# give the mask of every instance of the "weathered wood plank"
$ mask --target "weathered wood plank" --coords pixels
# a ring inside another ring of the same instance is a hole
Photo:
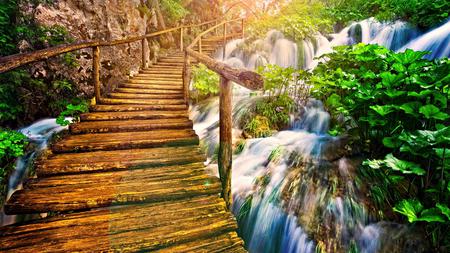
[[[99,112],[87,113],[80,115],[81,121],[89,121],[110,120],[134,120],[157,119],[178,118],[182,118],[188,116],[187,110],[175,111],[149,111],[129,111],[123,112],[125,111],[113,112]]]
[[[147,131],[159,129],[192,129],[193,125],[192,121],[187,118],[175,118],[174,119],[170,119],[142,120],[130,120],[102,121],[98,121],[82,122],[70,125],[70,129],[71,133],[75,134],[96,133],[119,132]]]
[[[39,177],[45,177],[53,175],[82,173],[102,171],[125,170],[163,166],[180,165],[189,163],[204,162],[206,159],[205,155],[201,152],[197,146],[187,146],[183,147],[171,147],[144,149],[101,151],[82,153],[75,153],[51,155],[45,160],[38,162],[36,172]]]
[[[156,130],[148,132],[130,132],[108,133],[73,135],[67,137],[52,145],[52,151],[56,153],[69,152],[84,152],[106,150],[130,149],[168,146],[166,147],[193,145],[198,145],[199,141],[198,137],[193,130]]]

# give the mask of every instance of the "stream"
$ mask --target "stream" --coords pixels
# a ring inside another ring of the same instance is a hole
[[[386,252],[425,252],[424,240],[407,226],[377,219],[363,191],[364,187],[355,178],[360,161],[359,157],[346,157],[345,140],[327,135],[330,117],[319,100],[311,100],[304,106],[303,115],[293,115],[290,128],[267,138],[247,139],[242,153],[234,155],[232,176],[233,210],[239,222],[239,233],[244,239],[250,253],[282,252],[287,253],[313,253],[318,245],[328,252],[346,252],[354,247],[365,253]],[[270,31],[264,39],[255,40],[253,53],[248,54],[238,47],[244,41],[235,39],[226,45],[224,61],[236,67],[252,69],[269,63],[285,67],[311,69],[319,64],[315,57],[332,51],[332,47],[360,43],[377,43],[399,52],[407,48],[432,52],[425,57],[432,58],[450,57],[450,21],[426,33],[417,30],[403,22],[381,23],[370,18],[350,25],[338,33],[325,36],[317,33],[310,39],[295,43],[287,39],[279,31]],[[17,160],[16,169],[10,179],[8,196],[15,190],[20,188],[35,157],[45,149],[52,135],[63,130],[53,119],[45,119],[21,130],[36,148]],[[207,148],[211,173],[217,175],[217,169],[211,158],[218,143],[218,98],[213,98],[191,107],[191,117],[195,122],[194,128]],[[234,122],[233,137],[238,140],[242,132],[237,123],[247,108],[263,95],[256,95],[245,89],[235,85],[233,101],[234,105],[233,115]],[[13,223],[24,218],[1,215],[2,226]],[[217,58],[221,58],[222,53],[218,53]]]
[[[293,115],[290,128],[267,138],[245,140],[245,146],[240,154],[234,155],[232,177],[233,211],[239,222],[239,231],[250,253],[282,252],[287,253],[313,253],[318,246],[328,252],[361,252],[365,253],[388,252],[427,252],[423,236],[407,225],[379,220],[364,192],[364,183],[357,180],[356,173],[361,160],[359,157],[348,156],[343,138],[328,136],[328,129],[330,117],[320,101],[311,100],[303,109],[303,115]],[[248,54],[240,45],[244,42],[241,38],[230,42],[225,47],[225,59],[220,51],[215,57],[233,66],[251,69],[270,64],[299,69],[313,69],[319,62],[315,58],[329,52],[336,46],[361,43],[382,45],[394,51],[403,51],[409,48],[421,51],[430,51],[426,58],[432,59],[450,56],[450,21],[430,31],[423,33],[404,22],[380,23],[371,18],[352,24],[336,34],[327,35],[315,34],[313,38],[296,43],[285,38],[281,32],[275,30],[268,32],[266,38],[254,41]],[[218,142],[218,98],[213,98],[192,107],[192,116],[196,130],[211,157]],[[233,112],[235,144],[242,131],[238,126],[239,118],[250,104],[254,103],[263,94],[255,95],[235,84],[233,101],[234,107]]]

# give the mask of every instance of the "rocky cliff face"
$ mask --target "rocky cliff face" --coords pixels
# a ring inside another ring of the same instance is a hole
[[[108,40],[120,39],[125,37],[145,34],[148,23],[151,25],[146,16],[141,14],[137,8],[140,2],[139,0],[60,0],[51,5],[40,5],[34,9],[24,7],[24,12],[31,12],[37,23],[47,26],[59,25],[65,27],[74,41],[103,39]],[[129,74],[137,71],[141,63],[141,43],[137,42],[129,44],[112,47],[105,47],[101,48],[101,81],[105,90],[109,90],[115,85],[127,78]],[[46,74],[44,66],[48,69],[50,67],[52,74],[68,76],[85,95],[92,96],[93,90],[91,80],[92,60],[92,50],[82,50],[75,53],[79,66],[73,67],[62,67],[61,64],[49,62],[36,64],[34,67],[42,75]]]

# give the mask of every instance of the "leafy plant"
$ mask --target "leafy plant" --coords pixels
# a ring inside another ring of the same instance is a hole
[[[378,171],[374,190],[371,194],[380,205],[383,201],[393,205],[396,212],[407,216],[410,222],[428,222],[427,230],[432,238],[439,238],[443,240],[434,240],[435,246],[448,245],[450,239],[438,231],[446,230],[450,224],[448,220],[437,218],[446,216],[441,210],[445,211],[450,199],[450,193],[446,187],[450,179],[448,156],[450,143],[449,109],[448,105],[450,77],[450,59],[430,61],[422,58],[428,53],[409,50],[401,53],[392,52],[381,46],[360,44],[352,46],[337,47],[333,53],[323,56],[327,61],[320,64],[309,78],[309,82],[314,85],[312,94],[323,101],[334,117],[333,128],[339,134],[345,133],[352,135],[358,144],[363,147],[369,159],[364,162],[362,171],[367,174],[367,168]],[[398,193],[391,193],[394,189]]]
[[[56,120],[57,124],[58,124],[62,126],[66,126],[74,122],[75,122],[79,121],[79,117],[81,113],[84,113],[88,111],[89,107],[86,101],[84,101],[79,104],[73,105],[75,104],[69,104],[67,105],[65,110],[60,113]],[[66,119],[68,117],[73,117],[72,122]]]
[[[200,98],[205,98],[219,94],[219,75],[213,71],[208,69],[204,64],[200,64],[193,67],[192,74],[193,72],[193,87],[198,93],[197,100],[202,99]]]
[[[271,136],[272,132],[269,126],[269,121],[266,117],[258,115],[250,120],[250,122],[249,122],[245,125],[244,130],[248,135],[249,133],[252,137],[259,138]]]
[[[15,131],[4,129],[0,129],[0,191],[1,195],[0,200],[0,204],[2,204],[5,196],[7,184],[7,177],[14,168],[14,160],[18,157],[22,156],[27,145],[26,136],[21,133]]]

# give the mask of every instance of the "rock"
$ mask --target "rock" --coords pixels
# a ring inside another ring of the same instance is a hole
[[[147,16],[141,16],[137,8],[140,3],[140,0],[120,1],[122,0],[101,1],[79,0],[61,0],[52,5],[38,5],[34,11],[34,18],[37,23],[42,25],[49,26],[59,25],[65,27],[74,41],[103,40],[107,41],[145,34],[147,29]],[[126,79],[130,72],[136,72],[141,64],[141,43],[137,42],[118,46],[101,48],[101,57],[102,63],[101,74],[101,80],[105,90],[110,90],[118,83]],[[92,96],[91,79],[92,62],[91,59],[92,50],[88,49],[75,52],[79,66],[76,68],[64,69],[65,76],[70,77],[80,90],[88,92],[87,96]],[[29,5],[20,8],[25,12],[31,12]],[[57,64],[53,71],[62,68]]]
[[[22,40],[18,43],[17,48],[19,49],[20,53],[24,53],[27,52],[32,51],[32,47],[29,42],[25,40]]]

